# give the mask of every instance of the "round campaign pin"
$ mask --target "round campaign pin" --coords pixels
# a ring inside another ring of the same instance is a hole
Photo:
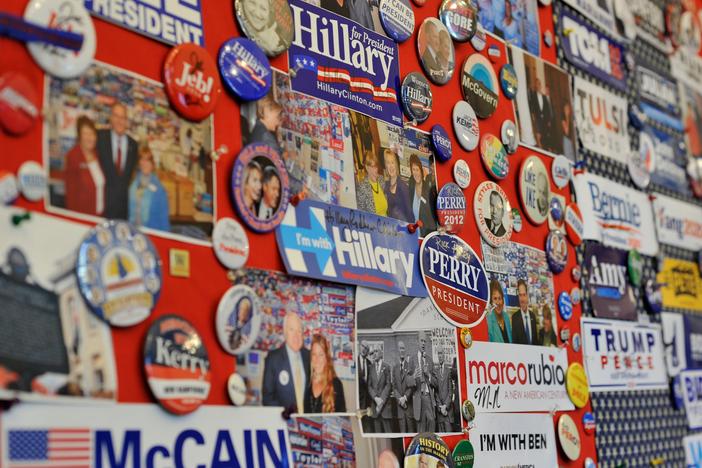
[[[509,171],[509,160],[503,144],[495,135],[489,134],[485,134],[481,137],[480,144],[480,151],[481,159],[486,170],[493,178],[500,180],[505,179]]]
[[[580,289],[576,285],[571,291],[570,295],[573,305],[578,305],[581,301],[582,297],[582,293]]]
[[[596,422],[595,417],[593,413],[588,411],[583,414],[582,419],[582,423],[585,434],[590,435],[594,434],[596,430]]]
[[[463,417],[467,422],[472,422],[475,418],[476,413],[474,405],[471,401],[466,399],[463,402],[461,409]]]
[[[584,224],[582,215],[578,206],[574,203],[570,203],[566,206],[565,213],[565,228],[568,238],[574,246],[578,246],[583,242],[584,228]]]
[[[514,68],[511,64],[507,63],[501,67],[500,72],[500,82],[502,90],[504,94],[507,98],[511,100],[516,96],[518,88],[518,80],[516,72]]]
[[[523,226],[522,221],[521,215],[517,207],[513,208],[512,207],[513,229],[516,232],[521,232]]]
[[[563,272],[568,260],[568,248],[565,235],[559,230],[549,231],[546,241],[546,253],[549,266],[552,272],[557,274]]]
[[[596,463],[592,458],[588,457],[584,460],[583,468],[597,468],[597,464]]]
[[[46,173],[41,165],[34,161],[25,161],[20,167],[18,171],[18,182],[19,190],[26,199],[33,202],[41,200],[47,192],[47,177]]]
[[[475,35],[477,27],[477,9],[470,0],[443,0],[439,9],[439,18],[447,29],[452,38],[458,42],[464,42],[468,41]]]
[[[247,393],[246,384],[244,378],[240,374],[236,373],[232,373],[229,377],[227,381],[227,390],[229,398],[233,405],[237,406],[241,406],[246,403]]]
[[[516,125],[513,121],[508,119],[504,121],[501,127],[501,140],[508,154],[514,154],[518,147],[518,138]]]
[[[452,143],[447,132],[443,126],[439,124],[435,124],[431,130],[431,137],[434,150],[437,157],[440,162],[445,162],[451,159],[452,155]]]
[[[289,181],[288,174],[281,156],[272,146],[261,143],[251,143],[242,149],[233,166],[231,184],[234,204],[241,218],[248,227],[257,232],[268,232],[276,228],[281,222],[286,212],[289,200]]]
[[[566,327],[564,327],[560,329],[560,336],[561,340],[563,343],[567,343],[570,338],[570,329]]]
[[[634,287],[639,288],[642,283],[642,278],[644,266],[644,260],[643,258],[637,249],[629,250],[627,257],[627,268],[629,280]]]
[[[458,159],[454,164],[453,169],[453,176],[455,181],[457,185],[463,189],[465,189],[469,187],[471,179],[471,174],[470,169],[466,161],[462,159]]]
[[[152,323],[147,333],[144,348],[144,365],[148,383],[152,393],[162,407],[173,414],[184,415],[192,412],[201,406],[209,395],[211,384],[210,363],[207,350],[200,335],[188,321],[177,315],[170,314],[160,317]]]
[[[420,266],[425,286],[429,292],[429,297],[435,306],[447,320],[456,326],[474,327],[482,321],[487,311],[486,307],[489,297],[487,276],[481,260],[472,247],[459,237],[437,232],[433,232],[424,238],[420,250]],[[471,271],[472,275],[452,275],[449,271]],[[441,269],[438,264],[445,265],[447,261],[453,270]]]
[[[558,300],[558,304],[559,314],[562,320],[567,321],[572,317],[573,313],[573,304],[570,296],[568,292],[564,291],[559,294]]]
[[[532,155],[527,158],[523,161],[520,169],[519,184],[520,200],[527,219],[536,225],[540,225],[547,221],[548,217],[550,193],[549,174],[543,162],[538,156]]]
[[[653,279],[648,279],[645,284],[644,289],[645,295],[644,293],[645,304],[648,310],[652,313],[657,314],[661,312],[663,308],[663,304],[661,286],[658,282]]]
[[[235,270],[244,266],[249,256],[249,243],[247,235],[241,224],[232,218],[220,218],[215,225],[212,236],[212,243],[213,249],[218,260],[228,269]]]
[[[162,285],[161,259],[150,239],[126,221],[110,220],[96,226],[87,233],[79,248],[76,269],[79,288],[88,307],[98,316],[112,325],[123,327],[137,324],[149,316],[158,299]]]
[[[265,96],[269,91],[272,84],[272,75],[269,60],[259,47],[250,39],[238,37],[229,40],[223,43],[219,50],[218,57],[219,70],[225,85],[236,97],[245,101],[257,100]]]
[[[469,327],[461,327],[460,334],[460,342],[465,349],[469,349],[472,345],[473,344],[473,340],[471,332]]]
[[[646,189],[650,183],[656,159],[655,147],[652,138],[646,133],[642,131],[639,135],[639,151],[629,151],[627,154],[627,168],[630,176],[635,185],[641,189]]]
[[[577,408],[581,408],[585,407],[589,399],[589,388],[586,374],[583,365],[577,362],[573,362],[569,366],[566,372],[566,389],[570,399]]]
[[[488,46],[488,50],[487,54],[490,59],[492,62],[496,62],[501,56],[501,49],[495,44]]]
[[[401,43],[410,38],[414,31],[415,27],[415,17],[413,9],[408,0],[380,0],[379,7],[379,14],[382,26],[388,36],[397,42]]]
[[[404,459],[404,467],[409,468],[424,467],[422,466],[433,467],[438,466],[453,467],[451,456],[451,452],[448,446],[441,437],[431,432],[423,432],[414,436],[406,449]]]
[[[581,451],[581,441],[577,426],[571,416],[567,414],[563,414],[559,417],[558,424],[558,438],[561,448],[568,459],[575,461],[579,458]]]
[[[427,0],[413,0],[413,2],[416,6],[421,7],[425,5]]]
[[[29,42],[27,47],[34,60],[47,73],[61,79],[68,79],[76,77],[86,71],[93,61],[96,49],[96,35],[94,25],[90,16],[83,3],[78,1],[58,2],[54,0],[30,0],[25,9],[24,19],[40,26],[54,28],[82,35],[83,42],[79,51],[75,51],[41,42]]]
[[[454,105],[452,113],[453,126],[456,137],[461,147],[467,151],[472,151],[478,146],[480,133],[478,121],[473,108],[466,101],[460,100]]]
[[[475,50],[475,51],[479,52],[483,51],[486,46],[486,35],[483,29],[482,29],[478,23],[474,36],[470,39],[471,44]]]
[[[41,105],[38,92],[36,88],[23,73],[13,71],[9,71],[0,75],[0,127],[4,129],[9,133],[17,136],[25,134],[32,129],[34,125],[41,115]]]
[[[425,19],[421,25],[417,37],[417,45],[421,64],[424,71],[428,78],[434,83],[438,85],[446,84],[452,77],[455,69],[455,52],[453,42],[448,31],[442,22],[435,18],[431,17]]]
[[[291,45],[294,34],[292,11],[286,0],[269,0],[263,1],[237,0],[234,2],[236,18],[244,34],[256,43],[267,56],[274,57],[286,51]]]
[[[582,340],[580,334],[578,333],[574,333],[572,339],[572,348],[575,353],[579,352],[582,344]]]
[[[475,460],[475,454],[474,449],[470,441],[466,439],[461,439],[456,445],[453,450],[452,456],[453,460],[453,468],[473,468]]]
[[[429,82],[420,72],[410,72],[403,80],[401,87],[401,101],[403,110],[405,114],[409,119],[418,123],[424,122],[429,116],[432,110],[432,93]]]
[[[567,186],[571,177],[571,163],[569,159],[562,155],[557,155],[552,161],[551,170],[551,174],[554,184],[559,188],[563,188]]]
[[[251,348],[258,336],[261,325],[261,311],[260,302],[254,290],[248,286],[239,284],[233,286],[226,291],[220,300],[216,316],[216,328],[217,336],[221,346],[229,353],[235,355],[243,354]]]
[[[511,208],[507,195],[501,187],[492,181],[484,181],[477,188],[474,197],[474,217],[480,233],[483,238],[487,242],[493,247],[497,247],[507,242],[511,238],[513,227]]]
[[[164,63],[163,72],[166,93],[171,104],[180,115],[192,121],[199,121],[203,120],[213,113],[221,92],[221,83],[215,62],[207,50],[193,43],[186,43],[175,46],[169,53]]]
[[[14,174],[8,171],[0,170],[0,204],[5,205],[9,205],[15,202],[19,196],[19,190],[17,180]]]
[[[571,277],[573,281],[579,282],[582,276],[582,271],[580,267],[581,266],[575,265],[571,270]]]
[[[474,108],[478,117],[484,119],[489,117],[495,112],[498,101],[498,92],[496,75],[491,63],[487,58],[480,54],[472,54],[465,60],[462,71],[461,81],[463,96],[466,101]]]
[[[436,204],[436,211],[439,225],[446,229],[446,232],[453,234],[460,232],[465,221],[466,213],[466,200],[461,187],[454,183],[447,183],[438,192]]]

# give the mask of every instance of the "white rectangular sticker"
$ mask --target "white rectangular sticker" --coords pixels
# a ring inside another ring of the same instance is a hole
[[[659,242],[676,246],[683,246],[690,250],[702,250],[702,207],[680,201],[670,197],[659,194],[653,194],[653,207],[658,238]]]
[[[685,449],[686,465],[688,467],[697,467],[702,466],[702,432],[684,437],[683,440],[683,444]]]
[[[680,384],[689,427],[691,429],[697,429],[702,428],[702,370],[688,370],[680,373]]]

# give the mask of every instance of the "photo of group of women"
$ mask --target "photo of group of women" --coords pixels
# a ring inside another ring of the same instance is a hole
[[[549,268],[544,251],[522,244],[510,242],[496,248],[489,245],[482,240],[483,263],[489,280],[489,298],[488,311],[485,319],[488,329],[488,338],[490,342],[521,344],[525,345],[558,346],[557,337],[556,312],[554,305],[554,295],[553,276]]]
[[[300,414],[353,413],[356,408],[354,393],[354,296],[352,287],[292,277],[274,271],[251,269],[237,270],[234,283],[250,286],[258,297],[260,309],[257,313],[259,320],[259,330],[254,342],[248,351],[237,356],[237,371],[244,377],[247,387],[247,405],[280,406]]]
[[[537,0],[478,0],[478,21],[484,30],[503,39],[506,43],[526,50],[530,53],[538,56],[540,51],[540,35]]]
[[[207,241],[212,231],[214,196],[213,166],[210,156],[212,149],[211,119],[196,124],[180,118],[170,107],[162,84],[96,61],[83,75],[71,80],[48,79],[47,113],[45,118],[47,167],[49,171],[49,186],[48,203],[51,207],[94,217],[129,220],[134,225]]]

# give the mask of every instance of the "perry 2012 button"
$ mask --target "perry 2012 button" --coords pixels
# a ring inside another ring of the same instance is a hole
[[[437,198],[437,202],[436,211],[439,225],[446,229],[447,232],[454,234],[458,233],[461,229],[465,221],[466,213],[466,200],[462,190],[456,183],[446,183],[439,191]]]

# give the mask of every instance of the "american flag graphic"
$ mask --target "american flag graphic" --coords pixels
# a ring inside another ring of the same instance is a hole
[[[13,430],[8,431],[8,454],[9,464],[7,468],[90,468],[92,455],[92,439],[90,430],[86,428],[63,428],[59,429],[47,429]]]

